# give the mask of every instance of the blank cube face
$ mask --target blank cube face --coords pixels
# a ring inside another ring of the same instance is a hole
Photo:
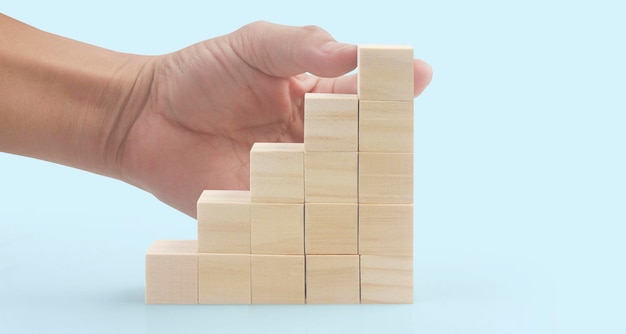
[[[198,274],[197,267],[198,263],[197,250],[197,242],[193,240],[171,241],[155,241],[146,254],[146,304],[198,304]]]
[[[413,153],[414,132],[413,129],[413,101],[360,101],[359,116],[359,152]]]
[[[199,252],[204,253],[230,253],[241,254],[250,253],[250,191],[212,190],[206,190],[202,194],[197,203],[198,237],[198,242]]]
[[[407,153],[379,153],[361,152],[359,155],[359,203],[374,204],[382,203],[397,204],[413,204],[413,154]]]
[[[356,152],[358,148],[358,99],[356,95],[338,94],[309,94],[305,94],[305,101],[304,114],[305,118],[304,125],[304,135],[305,151],[327,151]]]
[[[306,255],[306,300],[307,304],[358,304],[360,300],[359,255]]]
[[[300,143],[255,143],[252,148],[250,154],[250,183],[251,201],[257,203],[304,203],[304,144]]]
[[[305,206],[305,239],[306,254],[358,254],[358,208],[357,204],[306,203]]]
[[[251,284],[252,304],[305,304],[305,260],[304,255],[296,256],[270,255],[251,255]]]
[[[414,97],[413,95],[414,85],[413,64],[414,60],[413,55],[413,48],[406,46],[360,45],[358,51],[358,94],[360,100],[391,101],[412,101]]]
[[[253,203],[251,209],[251,250],[253,254],[268,254],[297,255],[304,254],[304,204],[298,204],[258,203]]]
[[[359,207],[359,254],[374,255],[413,255],[413,205],[379,205],[361,204]]]
[[[391,256],[361,255],[361,303],[366,304],[409,304],[413,303],[413,260],[412,256]]]
[[[200,304],[251,304],[250,274],[250,254],[199,254],[198,261],[198,300]]]
[[[305,202],[310,203],[357,203],[358,190],[358,154],[355,152],[305,152]]]

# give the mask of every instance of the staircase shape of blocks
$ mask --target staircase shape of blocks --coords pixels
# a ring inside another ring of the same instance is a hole
[[[255,143],[250,152],[250,191],[205,190],[198,201],[198,240],[156,241],[146,253],[146,304],[304,304],[413,303],[413,48],[404,46],[362,45],[358,52],[358,94],[305,94],[304,143]]]

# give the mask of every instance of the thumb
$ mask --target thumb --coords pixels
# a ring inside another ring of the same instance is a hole
[[[307,72],[322,77],[337,77],[350,71],[356,67],[357,46],[349,44],[339,43],[333,39],[331,35],[324,30],[316,26],[295,27],[279,25],[267,22],[259,21],[245,26],[231,34],[231,44],[235,52],[248,64],[269,75],[280,77],[287,77]]]

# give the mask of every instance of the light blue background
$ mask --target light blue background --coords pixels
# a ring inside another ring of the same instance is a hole
[[[216,2],[182,1],[17,1],[0,2],[0,11],[48,31],[120,51],[148,54],[171,52],[195,42],[229,32],[258,18],[290,25],[318,24],[340,40],[355,43],[412,44],[416,55],[433,64],[435,75],[431,87],[416,101],[415,202],[415,305],[385,306],[144,306],[144,251],[157,239],[196,238],[195,222],[158,202],[152,196],[117,181],[41,161],[0,154],[0,333],[74,332],[107,333],[237,333],[626,333],[625,245],[626,229],[626,52],[625,48],[626,10],[620,1],[517,1],[457,0],[353,2],[233,1]]]

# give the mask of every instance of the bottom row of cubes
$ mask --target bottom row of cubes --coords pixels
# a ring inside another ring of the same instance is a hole
[[[146,254],[146,303],[151,304],[345,304],[372,303],[413,303],[413,293],[412,256],[342,255],[267,255],[198,253],[197,242],[192,240],[179,241],[156,241]]]

